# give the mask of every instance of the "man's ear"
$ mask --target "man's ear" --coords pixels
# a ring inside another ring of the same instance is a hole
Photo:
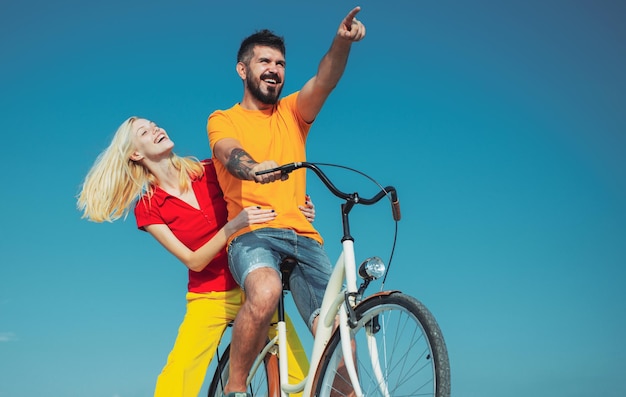
[[[238,62],[236,66],[236,70],[241,79],[244,80],[246,79],[246,74],[247,70],[246,65],[242,62]]]
[[[139,153],[140,152],[134,151],[130,156],[130,160],[131,160],[136,162],[141,160],[145,157]]]

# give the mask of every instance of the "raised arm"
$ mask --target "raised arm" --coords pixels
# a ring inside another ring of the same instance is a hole
[[[316,75],[312,78],[303,86],[297,99],[297,105],[300,113],[304,120],[310,123],[314,121],[329,95],[336,86],[344,72],[352,43],[363,39],[365,35],[365,26],[356,18],[356,14],[360,11],[360,7],[354,7],[342,21],[334,38],[330,48],[320,62]]]

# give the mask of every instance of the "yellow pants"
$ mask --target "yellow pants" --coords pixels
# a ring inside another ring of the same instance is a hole
[[[224,292],[196,293],[188,292],[186,313],[181,325],[173,348],[168,357],[167,362],[158,378],[154,397],[197,397],[205,378],[208,367],[215,354],[217,347],[228,324],[234,320],[245,298],[241,289],[237,288],[232,290]],[[290,319],[286,317],[289,369],[289,379],[291,384],[300,382],[308,374],[309,365],[305,352]],[[276,335],[273,326],[270,330],[270,336]]]

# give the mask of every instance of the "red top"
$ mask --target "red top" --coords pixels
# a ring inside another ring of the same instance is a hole
[[[137,202],[134,211],[138,228],[145,231],[144,227],[153,224],[165,224],[181,242],[191,250],[195,251],[211,239],[227,222],[227,210],[222,191],[219,186],[213,162],[209,159],[204,161],[205,171],[203,176],[192,182],[192,187],[200,207],[200,211],[156,186],[153,196],[150,200],[145,196]],[[188,291],[193,292],[227,291],[237,286],[229,270],[226,251],[224,248],[201,272],[189,271]]]

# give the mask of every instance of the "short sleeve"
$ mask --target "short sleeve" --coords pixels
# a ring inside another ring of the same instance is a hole
[[[166,224],[162,217],[159,211],[159,207],[156,205],[152,205],[151,200],[144,195],[142,198],[138,200],[135,206],[134,212],[138,229],[144,230],[145,226],[156,224]]]
[[[233,137],[233,132],[234,130],[232,122],[228,116],[226,115],[224,111],[217,110],[210,115],[207,122],[207,132],[211,151],[214,152],[214,146],[216,142],[224,138]]]

